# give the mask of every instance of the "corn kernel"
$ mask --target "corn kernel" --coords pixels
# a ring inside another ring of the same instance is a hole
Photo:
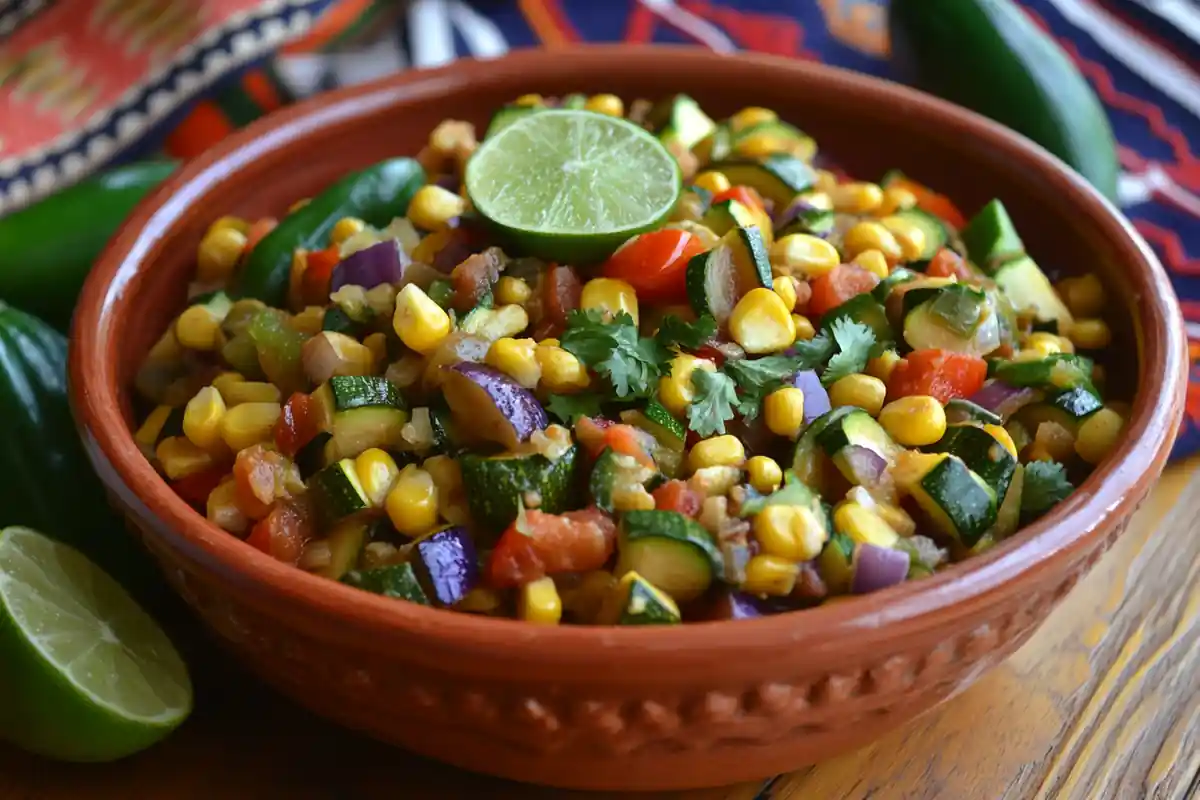
[[[1101,314],[1107,303],[1106,292],[1103,285],[1095,274],[1090,273],[1082,276],[1066,279],[1060,282],[1057,288],[1068,308],[1074,316],[1085,318],[1095,317]]]
[[[540,94],[532,93],[528,93],[518,97],[514,102],[514,106],[529,107],[539,106],[544,104],[544,99]]]
[[[1110,408],[1103,408],[1090,416],[1081,424],[1074,446],[1075,450],[1084,461],[1094,465],[1102,461],[1118,444],[1125,422],[1119,413]]]
[[[463,487],[461,468],[456,460],[444,454],[427,458],[421,467],[430,474],[438,491],[438,510],[441,517],[451,524],[466,524],[469,519]]]
[[[282,400],[280,389],[273,384],[265,382],[249,381],[243,381],[228,384],[221,394],[228,406],[233,407],[247,402],[278,403]]]
[[[419,189],[411,200],[407,214],[409,220],[417,227],[429,231],[439,231],[448,228],[451,220],[462,215],[466,210],[465,202],[462,197],[436,184],[427,184]]]
[[[210,385],[199,390],[186,406],[182,425],[185,436],[194,444],[207,451],[219,452],[221,448],[221,422],[226,413],[226,405],[220,393]]]
[[[562,614],[562,602],[552,578],[547,576],[521,586],[518,601],[517,615],[521,620],[535,624],[556,625],[560,622]]]
[[[893,234],[879,222],[865,221],[856,224],[847,231],[843,238],[842,248],[846,256],[851,259],[863,251],[874,249],[880,251],[890,264],[900,260],[902,253],[900,246]]]
[[[695,397],[695,389],[692,382],[693,374],[697,368],[714,373],[717,367],[712,361],[681,353],[672,360],[670,375],[660,378],[658,386],[659,401],[676,416],[684,416]]]
[[[525,388],[534,389],[541,379],[542,369],[536,357],[537,343],[532,339],[516,339],[504,337],[492,342],[485,358],[485,363],[507,374]]]
[[[830,402],[833,407],[855,406],[864,410],[872,416],[878,416],[882,409],[886,395],[886,385],[877,378],[861,374],[852,374],[837,380],[829,389]]]
[[[756,490],[764,494],[772,492],[779,487],[783,479],[781,467],[774,459],[766,456],[754,456],[745,464],[751,486]]]
[[[827,189],[836,211],[844,213],[872,213],[883,203],[883,190],[876,184],[860,182],[847,182]]]
[[[220,328],[220,321],[210,309],[203,305],[192,305],[181,313],[175,324],[175,333],[180,344],[192,350],[211,351],[223,344]]]
[[[615,117],[624,117],[624,105],[622,100],[614,94],[598,94],[590,97],[584,105],[584,110],[590,111]]]
[[[322,306],[307,306],[304,310],[294,315],[291,319],[291,328],[310,336],[315,335],[322,330],[325,310]]]
[[[1088,350],[1101,349],[1111,344],[1112,334],[1107,323],[1100,319],[1076,319],[1068,328],[1067,334],[1071,342],[1078,348]]]
[[[215,462],[213,456],[182,436],[164,438],[156,447],[155,456],[169,480],[177,480],[205,470],[213,466]]]
[[[232,274],[247,244],[247,235],[234,227],[228,226],[209,231],[200,242],[197,252],[197,278],[203,282],[212,282],[225,280]]]
[[[890,215],[900,211],[911,209],[917,204],[917,197],[907,189],[896,187],[892,187],[883,189],[883,201],[875,213],[883,215]]]
[[[435,527],[438,521],[438,489],[429,472],[414,465],[408,465],[400,473],[394,485],[387,495],[385,503],[388,516],[398,532],[410,537],[418,536]]]
[[[371,354],[371,372],[376,373],[381,370],[388,359],[387,335],[381,332],[376,332],[366,336],[362,343]]]
[[[248,234],[250,227],[250,223],[246,220],[239,217],[226,215],[219,218],[209,225],[206,235],[223,228],[231,228],[243,234]]]
[[[1053,334],[1042,332],[1034,332],[1028,336],[1025,344],[1027,348],[1035,352],[1041,357],[1045,357],[1057,354],[1062,352],[1062,338]]]
[[[575,355],[556,345],[539,344],[535,349],[534,354],[541,371],[541,386],[552,393],[567,394],[585,390],[590,384],[590,377],[586,368]]]
[[[730,129],[734,132],[745,130],[760,124],[777,121],[778,116],[773,110],[760,107],[746,107],[732,116],[729,121]]]
[[[778,352],[791,347],[796,337],[795,325],[791,317],[790,311],[778,294],[769,289],[759,287],[751,290],[738,301],[728,321],[730,336],[750,354],[758,354]]]
[[[990,434],[1015,458],[1018,456],[1018,449],[1009,431],[999,425],[987,424],[982,427]]]
[[[796,333],[796,341],[809,341],[816,337],[816,328],[808,317],[798,314],[791,314]]]
[[[754,534],[762,553],[795,562],[811,560],[819,555],[827,537],[825,526],[810,507],[775,504],[766,506],[755,517],[753,523]]]
[[[244,534],[249,527],[249,520],[236,503],[237,488],[235,480],[225,480],[211,491],[206,502],[206,513],[207,519],[226,531],[236,534]]]
[[[773,290],[780,298],[783,302],[789,314],[794,310],[797,302],[797,297],[796,284],[794,279],[788,276],[782,276],[773,281]]]
[[[716,195],[729,190],[732,186],[731,182],[724,173],[717,171],[710,170],[701,173],[694,178],[693,185]]]
[[[890,268],[885,255],[882,251],[872,248],[861,252],[855,255],[852,261],[877,277],[881,279],[887,278],[890,273]]]
[[[857,543],[889,548],[894,546],[899,540],[899,535],[876,514],[857,502],[849,501],[841,504],[834,510],[834,522],[836,529],[845,533]]]
[[[921,258],[925,251],[926,239],[924,231],[909,220],[902,217],[892,216],[886,216],[879,221],[894,237],[900,248],[902,258],[907,262]]]
[[[787,152],[792,143],[778,135],[767,132],[749,133],[736,141],[734,148],[737,154],[749,159],[760,159],[778,153]]]
[[[497,282],[494,290],[496,303],[510,305],[522,305],[529,301],[532,294],[531,288],[527,282],[521,279],[510,276],[501,276]]]
[[[138,429],[134,436],[136,442],[147,448],[153,449],[158,440],[167,421],[174,409],[167,405],[158,405],[149,414]]]
[[[399,470],[393,458],[384,450],[377,448],[369,448],[358,455],[354,460],[356,474],[362,487],[374,507],[379,508],[383,507],[388,494],[399,478]]]
[[[933,444],[941,439],[946,432],[947,422],[943,406],[936,398],[926,395],[915,395],[898,398],[884,406],[878,415],[878,422],[897,443],[909,447],[919,447]]]
[[[268,441],[272,438],[274,427],[281,413],[281,405],[277,402],[249,402],[235,406],[227,411],[221,422],[221,437],[231,450],[237,452],[258,443]]]
[[[800,388],[784,387],[771,392],[764,400],[763,407],[764,420],[769,430],[776,435],[791,439],[797,438],[804,423],[804,393]]]
[[[762,596],[787,596],[794,590],[796,580],[799,574],[799,564],[776,556],[765,554],[759,554],[750,559],[745,568],[745,576],[740,589],[751,594]]]
[[[407,347],[419,353],[426,354],[433,350],[451,331],[451,321],[446,312],[439,306],[416,284],[407,284],[398,292],[393,320],[393,326],[396,333]]]
[[[610,319],[620,312],[628,313],[636,326],[639,321],[637,293],[630,284],[622,280],[609,278],[595,278],[584,284],[580,298],[580,307],[584,309],[595,309],[601,311],[606,319]]]
[[[899,354],[894,350],[889,349],[877,356],[869,359],[866,368],[866,373],[871,376],[885,383],[889,380],[892,373],[901,360]]]
[[[739,467],[745,462],[745,451],[742,442],[733,435],[721,435],[700,441],[692,447],[688,459],[689,467],[693,472],[705,468],[718,466]]]
[[[842,261],[836,248],[824,239],[806,234],[790,234],[774,242],[770,249],[770,261],[775,274],[801,278],[816,278],[828,273]]]
[[[363,220],[353,217],[343,217],[335,223],[330,233],[330,239],[333,244],[340,245],[352,237],[362,232],[366,229],[366,224]]]

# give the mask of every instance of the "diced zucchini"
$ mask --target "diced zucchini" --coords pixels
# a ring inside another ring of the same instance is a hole
[[[871,468],[877,464],[882,469],[890,465],[902,449],[870,415],[861,409],[854,409],[830,424],[816,437],[816,441],[847,480],[856,485],[872,483],[879,476],[871,474]]]
[[[952,284],[939,289],[929,290],[923,289],[906,293],[905,306],[911,306],[911,301],[926,296],[926,292],[932,291],[932,295],[906,313],[904,323],[904,340],[913,349],[941,349],[981,356],[994,351],[1000,344],[1000,328],[998,320],[985,293],[965,284]]]
[[[299,469],[302,479],[307,480],[327,465],[326,456],[328,443],[332,440],[333,434],[327,431],[318,431],[312,439],[300,448],[295,457],[295,462]]]
[[[369,521],[357,518],[350,518],[342,521],[336,525],[326,538],[326,543],[330,550],[331,558],[328,564],[313,570],[314,574],[333,579],[338,580],[355,567],[359,557],[368,540]]]
[[[1080,425],[1090,416],[1103,407],[1103,402],[1090,386],[1077,387],[1054,393],[1041,402],[1025,406],[1017,412],[1015,419],[1035,434],[1039,425],[1044,422],[1052,422],[1057,423],[1074,435],[1078,433]]]
[[[719,236],[723,236],[737,227],[756,227],[761,221],[752,209],[733,199],[728,199],[711,205],[701,219],[701,223]]]
[[[967,547],[973,547],[995,522],[997,511],[995,493],[985,481],[973,472],[956,456],[944,453],[930,454],[907,451],[901,454],[893,474],[898,486],[913,498],[935,526],[947,535],[953,537]]]
[[[385,378],[374,376],[335,376],[312,393],[322,416],[322,428],[333,435],[326,446],[325,463],[332,463],[342,458],[352,457],[371,447],[386,449],[402,447],[403,443],[401,432],[408,418],[405,402],[398,388]]]
[[[1033,259],[1027,256],[1020,256],[1000,266],[993,275],[994,279],[1016,310],[1034,314],[1037,320],[1044,322],[1055,321],[1060,328],[1068,326],[1074,319],[1044,273]]]
[[[588,493],[594,505],[606,512],[613,513],[616,509],[614,499],[625,493],[645,491],[645,484],[657,473],[631,456],[617,453],[610,448],[606,448],[595,461],[588,483]]]
[[[626,598],[617,624],[626,625],[663,625],[678,624],[682,621],[679,608],[671,597],[632,570],[623,578],[618,586],[617,591],[625,590]]]
[[[907,268],[898,266],[872,290],[871,295],[880,303],[885,303],[894,288],[902,284],[916,280],[921,277],[919,273]]]
[[[852,564],[854,549],[854,541],[846,534],[839,531],[831,534],[817,560],[819,574],[831,595],[849,594],[853,571]]]
[[[488,457],[466,452],[460,457],[460,465],[469,508],[473,519],[477,524],[492,532],[502,531],[515,520],[521,505],[548,513],[560,513],[570,509],[578,448],[573,446],[554,461],[540,454],[505,455]]]
[[[762,236],[756,227],[738,227],[730,231],[715,248],[692,258],[688,263],[685,277],[689,301],[697,314],[711,314],[720,325],[725,324],[739,299],[751,289],[758,287],[771,288],[773,284],[770,263]]]
[[[971,261],[990,274],[994,273],[1000,265],[1024,254],[1025,248],[1005,208],[999,199],[993,199],[974,216],[961,231],[960,235]]]
[[[837,320],[845,319],[865,325],[875,333],[877,342],[889,343],[894,341],[894,334],[883,306],[871,293],[861,293],[849,299],[825,314],[821,320],[822,329],[829,331]]]
[[[695,156],[702,164],[712,163],[722,161],[729,157],[732,151],[733,135],[727,123],[718,123],[711,132],[698,141],[692,149]]]
[[[800,437],[793,452],[792,472],[800,482],[819,491],[824,491],[827,481],[826,471],[828,459],[818,441],[818,437],[829,427],[839,423],[847,416],[860,410],[851,406],[843,406],[831,410],[811,422]]]
[[[353,570],[345,574],[341,580],[345,583],[359,589],[392,598],[405,600],[427,606],[431,604],[415,573],[412,564],[406,562],[398,564],[390,565],[368,570]]]
[[[359,480],[354,460],[350,458],[344,458],[317,472],[308,482],[308,490],[313,500],[314,507],[323,525],[327,526],[372,508],[372,502]]]
[[[582,109],[586,106],[587,100],[587,95],[580,93],[571,93],[563,97],[560,102],[559,107],[565,109]]]
[[[968,422],[977,422],[983,424],[1003,425],[1003,418],[991,411],[969,400],[962,398],[953,398],[944,405],[948,423],[952,424]]]
[[[803,234],[821,237],[829,235],[834,230],[835,214],[832,210],[822,209],[807,209],[797,213],[795,217],[785,226],[776,232],[776,239],[793,234]]]
[[[754,189],[764,198],[771,200],[777,209],[785,208],[799,194],[813,188],[817,175],[809,164],[794,156],[780,153],[768,156],[760,161],[750,160],[725,161],[712,165],[711,169],[721,172],[735,185],[749,186]]]
[[[385,378],[374,376],[336,376],[331,378],[314,392],[314,397],[325,411],[327,418],[336,413],[369,406],[380,406],[406,410],[407,406],[398,388]]]
[[[936,253],[948,243],[951,233],[945,222],[933,215],[916,208],[896,212],[894,216],[904,220],[921,230],[924,235],[925,244],[921,254],[915,261],[926,261],[933,258]]]
[[[1011,477],[1008,489],[998,510],[996,520],[992,528],[989,532],[992,539],[998,542],[1015,533],[1019,526],[1024,479],[1024,465],[1017,464]]]
[[[684,94],[678,94],[659,102],[650,112],[648,119],[660,140],[667,144],[674,142],[689,150],[715,130],[716,124],[701,108],[695,100]]]
[[[651,399],[643,409],[633,409],[624,411],[620,414],[622,421],[649,433],[655,438],[655,445],[651,455],[662,474],[667,477],[676,477],[682,466],[686,435],[685,427],[663,406],[656,400]]]
[[[325,309],[321,330],[334,332],[356,337],[361,333],[362,326],[351,318],[339,307],[333,306]]]
[[[622,517],[620,525],[619,556],[615,572],[621,575],[634,570],[680,603],[695,599],[704,593],[715,579],[723,573],[723,561],[720,551],[707,531],[698,523],[676,512],[661,510],[627,512]]]
[[[982,426],[970,424],[949,426],[941,440],[928,448],[930,452],[945,452],[958,456],[968,468],[985,481],[994,490],[998,500],[1003,501],[1009,488],[1018,461],[1000,441]]]
[[[756,124],[738,131],[732,136],[733,148],[736,152],[738,143],[752,137],[768,137],[773,140],[778,151],[806,161],[811,161],[816,151],[815,141],[805,133],[792,125],[778,120]]]
[[[1052,391],[1061,391],[1079,387],[1092,388],[1091,376],[1094,362],[1085,357],[1072,354],[1054,354],[1040,359],[1020,361],[1002,361],[997,363],[994,369],[994,377],[1013,386],[1031,387]]]
[[[448,408],[440,407],[430,408],[430,424],[433,434],[434,452],[455,455],[463,451],[464,445],[456,430],[452,414]]]

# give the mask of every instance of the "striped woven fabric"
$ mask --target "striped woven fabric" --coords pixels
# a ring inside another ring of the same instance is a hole
[[[163,145],[175,155],[190,156],[233,128],[291,98],[408,69],[437,66],[462,57],[490,58],[526,46],[565,47],[584,41],[692,43],[723,51],[752,50],[824,62],[889,77],[885,0],[428,0],[404,3],[363,0],[246,2],[239,0],[0,0],[0,213],[43,195],[102,164]],[[1119,140],[1121,205],[1172,275],[1189,327],[1194,368],[1186,421],[1174,453],[1178,457],[1200,450],[1200,135],[1200,5],[1194,0],[1021,0],[1031,17],[1061,44],[1103,100]],[[127,58],[108,66],[87,57],[115,51],[123,36]],[[244,66],[293,39],[275,58],[246,73]],[[148,24],[157,5],[175,23]],[[110,38],[98,52],[96,25]],[[47,95],[56,118],[45,127]],[[77,80],[79,64],[88,65],[88,81]]]

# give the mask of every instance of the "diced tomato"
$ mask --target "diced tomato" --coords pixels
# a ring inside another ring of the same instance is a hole
[[[611,556],[615,547],[616,527],[612,519],[594,507],[555,515],[527,509],[523,520],[516,520],[500,538],[485,567],[485,576],[488,583],[495,588],[517,587],[551,574],[567,572],[582,572],[602,568]]]
[[[453,306],[460,311],[466,311],[476,306],[498,279],[505,256],[498,248],[492,247],[481,252],[472,254],[453,267],[450,278],[455,291]]]
[[[306,267],[301,280],[301,295],[304,302],[309,305],[323,305],[327,303],[329,298],[332,274],[340,259],[339,249],[335,244],[327,248],[307,253],[306,260]]]
[[[611,448],[614,452],[634,457],[640,464],[656,469],[656,465],[649,453],[647,446],[650,435],[632,426],[620,423],[614,423],[607,420],[582,417],[575,423],[575,439],[584,446],[592,457],[596,457],[606,448]]]
[[[808,310],[811,315],[819,317],[850,299],[874,288],[879,282],[879,278],[872,273],[854,264],[841,264],[811,282],[811,297],[808,303]]]
[[[665,303],[686,301],[685,271],[689,259],[707,249],[698,237],[686,231],[671,229],[664,229],[642,234],[614,253],[601,269],[603,275],[628,282],[634,289],[640,302]]]
[[[273,507],[265,517],[255,524],[247,540],[248,543],[278,560],[290,564],[295,564],[299,559],[305,544],[313,535],[314,529],[311,512],[306,504],[285,502]]]
[[[712,361],[717,367],[721,367],[724,363],[727,357],[725,353],[713,343],[707,343],[702,345],[694,351],[694,355],[699,358]]]
[[[656,509],[674,511],[689,517],[694,517],[700,512],[704,499],[704,495],[689,486],[684,480],[669,480],[661,485],[652,492]]]
[[[208,497],[228,472],[224,466],[214,466],[172,482],[172,487],[179,496],[195,508],[206,509]]]
[[[751,187],[742,185],[737,185],[715,195],[712,200],[713,204],[727,200],[735,200],[743,205],[753,209],[762,209],[764,206],[763,200],[756,190]]]
[[[275,426],[273,438],[279,451],[291,458],[320,431],[320,415],[316,401],[307,393],[298,392],[291,395],[283,407],[278,421]]]
[[[962,257],[948,248],[941,248],[930,261],[925,271],[926,276],[943,278],[954,277],[960,280],[967,280],[974,277],[970,268]]]
[[[565,327],[567,317],[570,312],[579,308],[582,289],[582,283],[574,269],[568,266],[550,265],[544,275],[542,285],[542,308],[543,316],[542,323],[552,336],[560,333]]]
[[[973,355],[937,349],[925,349],[912,352],[897,364],[888,380],[888,399],[917,395],[933,396],[943,403],[955,398],[969,397],[980,389],[986,380],[987,366],[985,359]]]
[[[950,199],[906,177],[897,177],[888,181],[885,188],[902,188],[912,193],[917,199],[917,207],[940,218],[955,228],[960,229],[966,225],[966,218]]]
[[[245,247],[243,253],[248,253],[268,234],[278,225],[278,220],[273,217],[264,217],[251,224],[247,233],[247,242]]]
[[[239,509],[251,519],[260,519],[266,515],[276,500],[289,498],[291,494],[289,483],[298,481],[299,473],[292,474],[294,466],[288,458],[278,451],[269,450],[261,445],[255,445],[239,452],[234,464],[233,471],[235,482],[235,498]]]

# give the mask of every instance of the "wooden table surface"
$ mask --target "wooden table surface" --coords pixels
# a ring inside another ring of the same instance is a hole
[[[959,798],[1047,798],[1051,800],[1182,800],[1200,797],[1200,457],[1168,469],[1127,534],[1071,594],[1025,647],[963,694],[868,747],[770,781],[695,792],[643,796],[683,800]],[[293,707],[212,654],[194,663],[198,700],[193,718],[168,741],[131,759],[108,765],[58,765],[0,747],[0,800],[56,800],[66,798],[185,800],[379,798],[599,798],[607,795],[546,790],[465,773],[343,732]]]

